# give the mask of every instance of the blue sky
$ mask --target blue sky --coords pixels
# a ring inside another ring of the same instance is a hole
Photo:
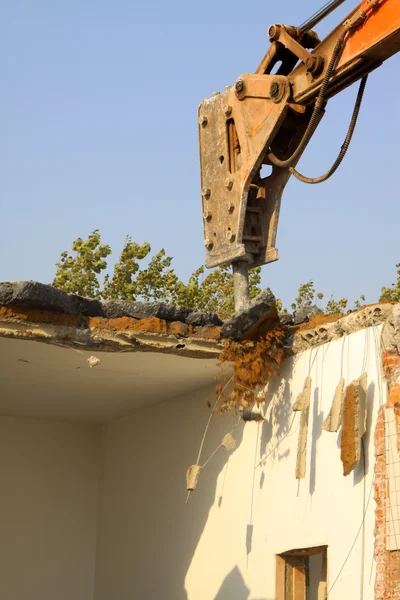
[[[150,241],[154,250],[164,247],[173,258],[176,272],[185,280],[204,260],[197,139],[197,106],[202,99],[232,84],[241,73],[253,72],[268,46],[266,31],[271,22],[299,24],[321,6],[319,0],[269,2],[256,0],[246,2],[202,0],[201,4],[178,0],[148,2],[88,0],[48,1],[13,0],[0,8],[0,75],[1,79],[0,190],[1,224],[0,253],[0,280],[27,279],[51,282],[60,252],[70,247],[72,240],[99,227],[104,241],[112,246],[115,260],[128,233],[138,242]],[[395,280],[395,263],[400,261],[398,184],[400,128],[397,109],[399,56],[395,56],[370,76],[354,140],[343,165],[329,182],[311,187],[291,179],[284,193],[277,244],[282,259],[263,268],[263,283],[288,305],[300,283],[313,278],[319,291],[354,300],[363,292],[369,302],[378,298],[380,287]],[[326,116],[299,165],[306,175],[319,175],[330,166],[345,136],[356,92],[354,86],[329,103]],[[356,3],[349,0],[316,29],[322,38]]]

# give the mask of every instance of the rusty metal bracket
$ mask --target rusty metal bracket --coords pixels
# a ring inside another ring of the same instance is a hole
[[[270,25],[268,32],[271,42],[278,42],[282,44],[295,56],[305,64],[309,73],[316,75],[322,71],[324,64],[323,58],[318,54],[309,52],[304,45],[300,44],[296,39],[298,33],[297,28],[285,26],[280,24]]]
[[[204,235],[206,251],[206,266],[211,267],[240,260],[244,260],[250,263],[277,260],[278,256],[274,243],[275,239],[266,226],[267,212],[272,210],[265,197],[265,188],[260,181],[254,184],[253,179],[257,177],[265,154],[281,124],[286,114],[290,97],[290,88],[286,77],[271,75],[255,75],[245,74],[238,79],[235,85],[224,92],[202,102],[198,114]],[[275,94],[275,100],[270,96]]]

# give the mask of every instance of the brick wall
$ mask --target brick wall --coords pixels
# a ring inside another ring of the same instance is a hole
[[[376,571],[375,600],[388,599],[400,599],[400,550],[386,551],[386,523],[388,504],[387,470],[385,452],[385,407],[380,407],[375,432],[375,453],[376,457],[374,483],[374,494],[376,503],[375,532],[375,549]],[[386,351],[383,355],[383,366],[388,386],[388,393],[387,407],[394,408],[399,432],[400,428],[400,357],[397,351]]]

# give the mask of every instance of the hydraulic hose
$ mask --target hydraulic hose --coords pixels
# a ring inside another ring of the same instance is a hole
[[[279,159],[274,153],[270,152],[266,155],[272,165],[282,168],[290,167],[298,159],[310,140],[319,122],[320,115],[324,107],[326,94],[330,78],[337,64],[344,46],[345,39],[347,34],[347,30],[343,32],[336,44],[321,85],[320,91],[315,104],[313,112],[306,130],[297,148],[289,158],[284,160]]]
[[[308,184],[317,184],[325,181],[333,175],[343,160],[350,145],[357,121],[368,76],[369,75],[362,77],[360,84],[352,116],[346,137],[341,147],[341,149],[335,161],[330,169],[322,176],[313,178],[307,177],[298,172],[294,167],[290,167],[291,174],[301,181]]]

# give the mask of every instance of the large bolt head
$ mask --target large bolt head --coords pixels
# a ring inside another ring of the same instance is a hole
[[[211,189],[206,187],[203,187],[201,191],[202,196],[205,197],[209,197],[211,194]]]
[[[227,205],[227,209],[229,213],[232,213],[234,210],[234,204],[230,202]]]
[[[200,125],[204,127],[207,125],[208,121],[208,117],[205,115],[201,115],[198,120],[199,125]]]
[[[211,250],[213,246],[213,242],[209,239],[205,239],[204,244],[207,250],[209,251]]]
[[[276,97],[279,93],[279,85],[276,81],[272,83],[270,89],[270,94],[272,98]]]
[[[228,178],[225,179],[225,185],[228,190],[231,190],[233,187],[233,183],[234,183],[232,179],[228,177]]]
[[[203,216],[204,220],[210,221],[212,218],[212,212],[210,210],[206,210],[203,212]]]
[[[268,32],[269,39],[272,41],[275,41],[278,37],[279,39],[280,27],[280,26],[274,24],[269,27]]]
[[[232,111],[232,106],[228,105],[224,105],[223,108],[223,110],[226,116],[229,117],[231,115]]]
[[[235,85],[235,89],[236,93],[241,93],[244,89],[245,86],[244,83],[243,79],[239,78],[236,82]]]

